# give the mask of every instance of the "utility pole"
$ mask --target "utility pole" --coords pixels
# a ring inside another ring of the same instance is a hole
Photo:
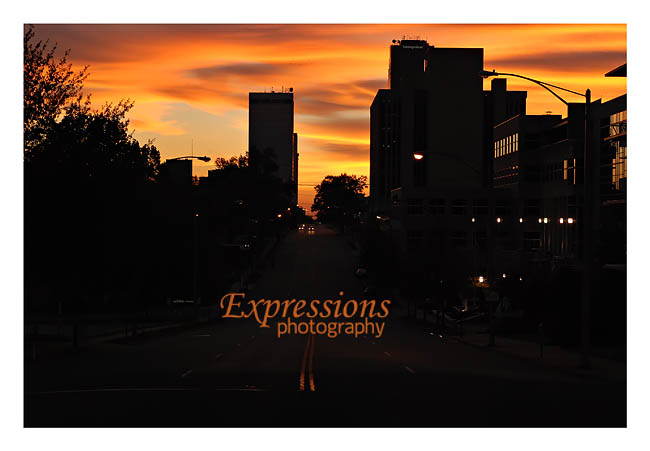
[[[591,284],[593,268],[593,242],[592,238],[593,218],[593,193],[594,189],[593,170],[593,153],[590,148],[591,144],[591,90],[587,89],[585,95],[584,153],[583,184],[583,210],[582,227],[583,237],[582,250],[583,262],[581,308],[581,344],[582,352],[581,367],[587,369],[591,367],[590,354],[590,304],[592,288]]]
[[[193,271],[193,299],[196,307],[198,300],[198,218],[199,214],[195,212],[193,220]]]

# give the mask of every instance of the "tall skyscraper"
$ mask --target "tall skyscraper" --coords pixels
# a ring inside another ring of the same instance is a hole
[[[266,157],[272,157],[277,167],[275,174],[286,183],[297,183],[298,164],[297,143],[297,135],[294,131],[294,103],[293,92],[280,92],[260,93],[250,92],[249,97],[249,158],[251,166],[263,171]]]
[[[371,210],[389,214],[394,204],[394,194],[398,194],[425,198],[435,190],[464,189],[479,189],[484,186],[486,166],[484,159],[484,103],[482,81],[478,74],[483,69],[483,48],[437,48],[422,40],[403,40],[394,42],[390,49],[389,88],[379,90],[371,106],[370,143],[370,186]]]

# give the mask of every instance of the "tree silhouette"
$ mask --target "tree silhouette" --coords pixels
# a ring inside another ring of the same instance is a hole
[[[315,212],[319,221],[331,223],[337,223],[342,226],[352,220],[353,215],[361,209],[362,205],[363,192],[367,185],[367,176],[348,175],[344,173],[338,176],[327,175],[321,183],[315,187],[317,193],[310,211]]]
[[[68,101],[75,98],[81,94],[84,80],[88,77],[87,66],[77,72],[73,71],[71,65],[67,61],[69,50],[59,59],[55,59],[56,44],[48,50],[48,41],[39,41],[34,44],[34,26],[29,26],[24,36],[24,125],[25,159],[29,158],[34,150],[44,141],[59,117]]]
[[[228,159],[221,157],[216,157],[214,164],[217,170],[222,170],[242,169],[248,167],[249,160],[247,151],[245,155],[233,156]]]
[[[125,117],[134,103],[125,99],[115,105],[108,103],[97,109],[91,109],[90,96],[83,96],[83,83],[87,76],[87,66],[76,73],[66,59],[68,52],[60,59],[54,58],[55,46],[48,50],[48,41],[34,43],[34,30],[30,26],[24,35],[24,121],[25,293],[27,309],[51,309],[54,302],[64,302],[66,311],[90,309],[103,304],[90,302],[112,295],[123,302],[140,301],[151,292],[144,289],[147,278],[155,276],[155,256],[152,250],[158,226],[150,212],[156,196],[154,180],[160,163],[160,154],[152,142],[141,145],[128,130],[129,120]]]

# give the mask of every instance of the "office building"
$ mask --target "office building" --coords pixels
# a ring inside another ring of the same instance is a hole
[[[279,92],[249,93],[249,164],[261,173],[269,167],[264,163],[266,158],[271,157],[276,167],[272,174],[281,178],[284,183],[297,183],[298,166],[297,135],[294,131],[294,102],[293,90]]]

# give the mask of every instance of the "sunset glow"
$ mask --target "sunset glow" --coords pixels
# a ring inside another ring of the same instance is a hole
[[[293,87],[295,99],[295,130],[299,136],[299,205],[309,211],[314,195],[313,187],[329,174],[337,175],[343,172],[367,176],[369,171],[369,107],[378,89],[386,88],[391,39],[418,36],[436,47],[483,47],[485,69],[521,74],[581,92],[590,87],[594,99],[608,100],[626,92],[626,78],[604,78],[606,72],[626,62],[626,25],[273,25],[36,25],[36,37],[58,43],[60,49],[71,49],[70,60],[75,67],[90,65],[86,88],[96,105],[128,98],[136,102],[129,119],[135,137],[142,142],[154,138],[163,159],[186,155],[193,145],[194,154],[224,157],[246,153],[248,137],[248,92]],[[508,79],[508,89],[528,91],[528,114],[566,114],[566,107],[540,87],[519,79]],[[195,175],[204,176],[214,164],[194,161]],[[579,102],[581,98],[568,95],[566,100]]]

